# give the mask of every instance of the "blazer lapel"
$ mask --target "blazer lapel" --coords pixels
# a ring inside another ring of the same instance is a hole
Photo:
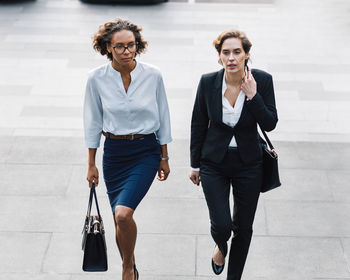
[[[246,109],[247,111],[246,105],[247,101],[246,96],[244,96],[244,100],[242,110],[238,121],[235,126],[235,127],[240,124],[243,120],[244,118],[245,113],[246,115]]]
[[[221,69],[221,70],[217,72],[217,75],[214,83],[213,102],[213,106],[215,114],[216,120],[219,124],[220,122],[221,124],[223,115],[222,102],[222,84],[224,72],[224,69]]]

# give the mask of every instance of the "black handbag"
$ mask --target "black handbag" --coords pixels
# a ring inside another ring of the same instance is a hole
[[[280,177],[279,179],[278,162],[278,156],[272,144],[264,130],[260,129],[266,141],[262,143],[263,157],[263,176],[262,181],[261,192],[266,192],[278,187],[281,186]]]
[[[94,182],[90,190],[90,194],[87,213],[84,224],[84,227],[82,232],[83,236],[82,241],[82,249],[84,253],[82,269],[88,272],[107,271],[108,267],[107,258],[107,254],[105,238],[105,232],[102,218],[100,214]],[[98,215],[95,216],[91,216],[91,210],[93,198],[95,198],[96,207]]]

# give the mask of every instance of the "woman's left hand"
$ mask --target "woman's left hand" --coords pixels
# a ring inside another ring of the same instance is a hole
[[[255,80],[249,69],[248,73],[248,77],[244,77],[243,81],[242,82],[241,89],[248,99],[250,100],[256,95],[257,89],[257,85]]]
[[[157,179],[160,181],[162,181],[166,180],[170,172],[170,170],[168,160],[161,160],[160,163],[160,165],[158,169],[158,175]]]

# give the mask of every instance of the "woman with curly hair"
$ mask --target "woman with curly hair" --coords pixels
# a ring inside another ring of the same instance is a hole
[[[85,142],[88,152],[88,169],[87,178],[90,188],[93,182],[97,185],[99,181],[99,174],[95,162],[96,151],[100,144],[101,134],[105,136],[103,156],[103,175],[114,219],[116,234],[116,240],[122,260],[122,280],[129,280],[139,279],[135,263],[134,251],[137,233],[137,228],[133,216],[135,209],[146,194],[158,172],[158,180],[162,181],[166,180],[170,172],[168,160],[167,144],[172,141],[170,126],[170,118],[165,89],[160,71],[153,66],[138,61],[134,58],[146,50],[147,42],[142,38],[140,27],[126,20],[117,19],[114,21],[105,23],[94,36],[93,43],[94,49],[107,57],[110,62],[94,69],[89,74],[86,89],[84,105],[84,120]]]

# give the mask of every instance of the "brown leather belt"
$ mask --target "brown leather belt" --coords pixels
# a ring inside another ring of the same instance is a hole
[[[103,135],[107,138],[113,139],[126,140],[132,140],[146,136],[145,134],[138,134],[122,135],[115,135],[111,133],[102,131]]]

